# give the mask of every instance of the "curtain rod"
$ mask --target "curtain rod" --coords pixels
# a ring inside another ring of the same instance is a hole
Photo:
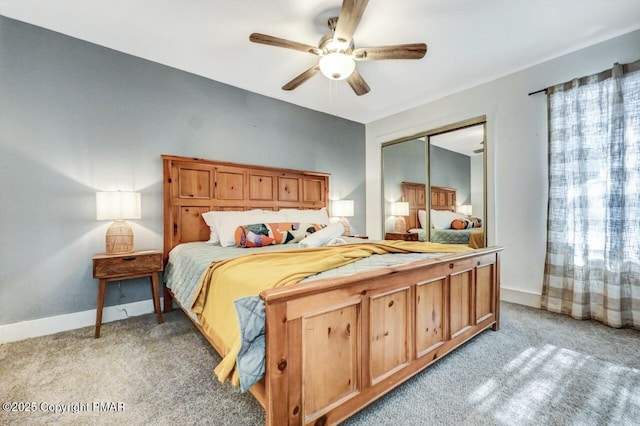
[[[544,92],[546,95],[547,91],[547,88],[546,88],[544,89],[543,89],[529,93],[528,92],[528,96],[529,96],[540,93]]]
[[[623,69],[623,74],[640,70],[640,59],[631,63],[622,65]],[[590,76],[585,76],[578,79],[581,83],[587,79],[591,77],[596,76],[602,79],[610,78],[612,69],[608,69],[599,73],[594,74]],[[544,92],[546,94],[550,88],[560,85],[560,83],[540,90],[529,93],[528,92],[528,96]],[[573,80],[561,84],[563,85],[571,84]],[[618,65],[617,61],[614,66]]]

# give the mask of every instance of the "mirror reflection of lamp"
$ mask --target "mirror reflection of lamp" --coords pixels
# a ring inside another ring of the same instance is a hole
[[[409,202],[393,202],[390,207],[390,211],[391,215],[396,217],[394,227],[394,231],[398,233],[406,233],[406,223],[405,216],[409,216]]]
[[[467,216],[471,216],[472,214],[472,205],[458,205],[457,208],[457,212],[463,214]]]
[[[345,236],[351,236],[351,231],[350,224],[346,217],[354,217],[354,200],[332,200],[331,210],[332,216],[340,217],[338,223],[340,223],[344,226],[345,230],[343,234]]]
[[[96,192],[96,220],[112,220],[114,221],[108,229],[105,238],[107,254],[122,253],[129,253],[134,251],[134,238],[133,231],[130,224],[126,222],[126,219],[141,219],[141,194],[138,192],[116,191],[109,191],[105,192]]]

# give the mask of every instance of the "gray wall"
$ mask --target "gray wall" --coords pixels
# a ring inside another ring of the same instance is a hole
[[[447,187],[456,189],[456,204],[471,204],[470,175],[470,157],[445,149],[439,147],[431,144],[430,149],[430,186],[438,186]]]
[[[486,234],[490,245],[497,244],[505,247],[501,260],[501,273],[502,297],[517,294],[513,301],[539,303],[542,285],[546,244],[547,170],[547,107],[545,94],[527,96],[531,92],[608,69],[616,62],[629,63],[640,59],[640,29],[615,38],[559,57],[498,79],[376,121],[366,124],[367,151],[367,202],[370,207],[367,217],[367,229],[370,237],[376,237],[382,220],[379,213],[380,197],[380,144],[386,141],[416,134],[480,116],[487,116],[486,156],[487,160],[487,201]]]
[[[389,145],[382,148],[383,174],[384,232],[393,232],[395,227],[395,217],[391,215],[391,203],[402,200],[402,182],[409,182],[424,183],[426,178],[426,158],[425,141],[420,139],[415,139]]]
[[[137,248],[162,248],[162,220],[161,153],[326,172],[332,173],[330,198],[347,198],[355,200],[356,216],[350,220],[356,232],[364,233],[365,225],[365,131],[363,125],[281,102],[0,16],[0,228],[0,325],[96,308],[97,283],[92,278],[91,257],[104,249],[104,236],[108,223],[95,221],[95,191],[120,189],[142,191],[143,220],[132,221]],[[111,285],[107,292],[106,306],[150,298],[148,283],[140,280]]]
[[[402,192],[402,182],[411,182],[424,183],[426,175],[426,162],[425,141],[417,139],[390,145],[383,147],[383,159],[384,197],[386,202],[389,203],[401,200]]]

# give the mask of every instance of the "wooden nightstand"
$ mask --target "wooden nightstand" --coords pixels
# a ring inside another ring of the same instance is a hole
[[[387,240],[394,240],[415,241],[419,241],[419,235],[416,233],[403,233],[387,232],[385,236],[386,241]]]
[[[159,283],[158,272],[162,270],[163,266],[162,252],[155,250],[145,250],[130,253],[120,254],[98,254],[93,257],[93,277],[99,280],[99,290],[98,294],[95,333],[95,338],[100,337],[100,330],[102,319],[102,314],[106,284],[113,281],[126,280],[136,278],[149,277],[153,296],[154,310],[157,315],[159,325],[163,322],[162,313],[160,308],[159,293]]]

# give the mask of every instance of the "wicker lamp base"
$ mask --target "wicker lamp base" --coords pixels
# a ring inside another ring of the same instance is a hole
[[[394,227],[394,231],[397,233],[405,233],[406,231],[406,222],[404,217],[402,216],[397,216],[395,222]]]
[[[351,234],[351,229],[350,224],[347,218],[345,217],[340,217],[339,222],[337,223],[341,223],[343,225],[344,229],[343,236],[350,236]]]
[[[134,238],[133,231],[129,223],[123,220],[115,220],[108,229],[106,235],[106,254],[125,253],[129,253],[134,251]]]

